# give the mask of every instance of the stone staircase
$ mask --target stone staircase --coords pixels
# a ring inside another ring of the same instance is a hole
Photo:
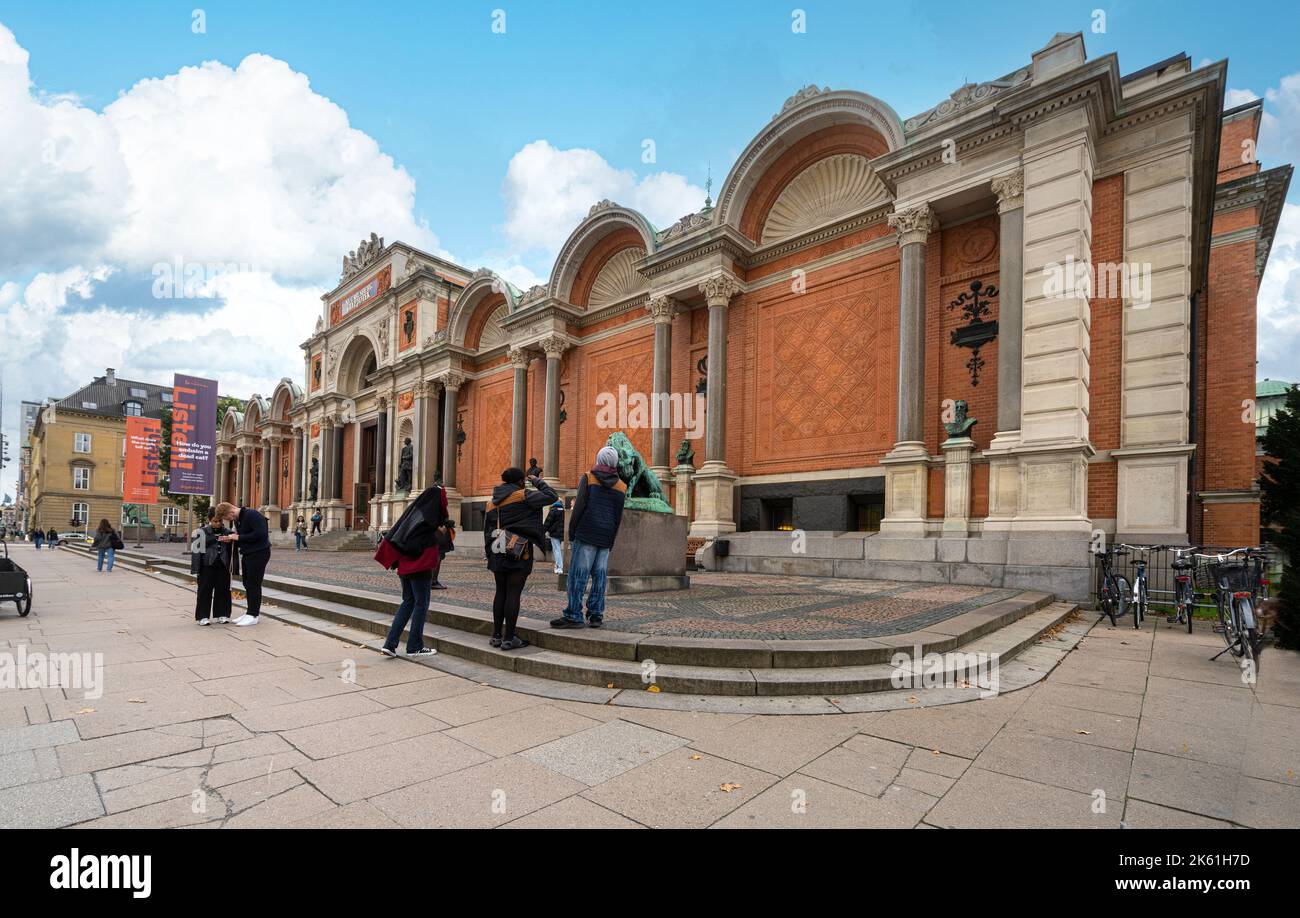
[[[309,537],[308,544],[309,550],[324,551],[373,551],[375,546],[371,541],[369,533],[342,529],[336,529]]]
[[[802,640],[744,640],[657,636],[612,630],[551,630],[545,621],[520,617],[518,630],[533,646],[505,653],[490,646],[491,613],[436,601],[431,604],[424,640],[440,652],[433,665],[486,681],[493,670],[516,677],[504,686],[547,696],[608,701],[621,692],[643,693],[653,683],[653,691],[688,695],[789,699],[799,696],[865,697],[875,693],[897,693],[895,654],[939,654],[943,668],[935,678],[958,677],[965,666],[955,653],[996,655],[1000,667],[1051,635],[1078,609],[1075,603],[1058,601],[1051,594],[1027,591],[913,633],[870,639]],[[388,630],[397,601],[393,595],[268,575],[264,582],[265,614],[314,630],[374,646]],[[187,559],[129,551],[118,552],[117,563],[192,588]],[[590,687],[589,693],[575,696],[571,688]],[[468,669],[445,665],[464,662]],[[64,549],[89,555],[83,548]]]

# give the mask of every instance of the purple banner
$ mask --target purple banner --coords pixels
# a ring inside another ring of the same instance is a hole
[[[215,452],[218,387],[217,381],[175,373],[172,412],[169,494],[212,495],[215,489]]]

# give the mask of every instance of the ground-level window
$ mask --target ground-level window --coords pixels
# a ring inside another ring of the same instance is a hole
[[[164,527],[170,527],[178,525],[179,521],[179,507],[163,507],[161,513],[161,522]]]
[[[78,432],[74,438],[74,451],[80,453],[89,453],[91,450],[91,434]]]
[[[790,531],[794,530],[793,519],[793,500],[788,499],[772,499],[763,501],[763,510],[766,521],[765,530]]]
[[[73,510],[72,517],[77,525],[86,525],[89,515],[88,504],[84,502],[77,502],[73,504]]]
[[[73,488],[79,490],[90,490],[90,477],[91,469],[83,466],[73,468]]]

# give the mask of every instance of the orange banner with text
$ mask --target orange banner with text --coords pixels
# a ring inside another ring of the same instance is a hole
[[[152,504],[157,503],[160,478],[161,420],[152,418],[127,417],[125,473],[123,501],[127,503]]]

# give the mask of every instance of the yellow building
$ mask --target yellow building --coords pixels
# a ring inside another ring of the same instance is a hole
[[[125,522],[123,510],[126,420],[128,416],[158,417],[172,399],[171,387],[119,379],[111,367],[105,374],[66,398],[42,407],[32,428],[29,442],[31,449],[27,484],[31,507],[30,526],[61,531],[94,529],[103,518],[120,528]],[[148,519],[145,527],[165,528],[179,523],[179,508],[169,503],[139,508]]]

